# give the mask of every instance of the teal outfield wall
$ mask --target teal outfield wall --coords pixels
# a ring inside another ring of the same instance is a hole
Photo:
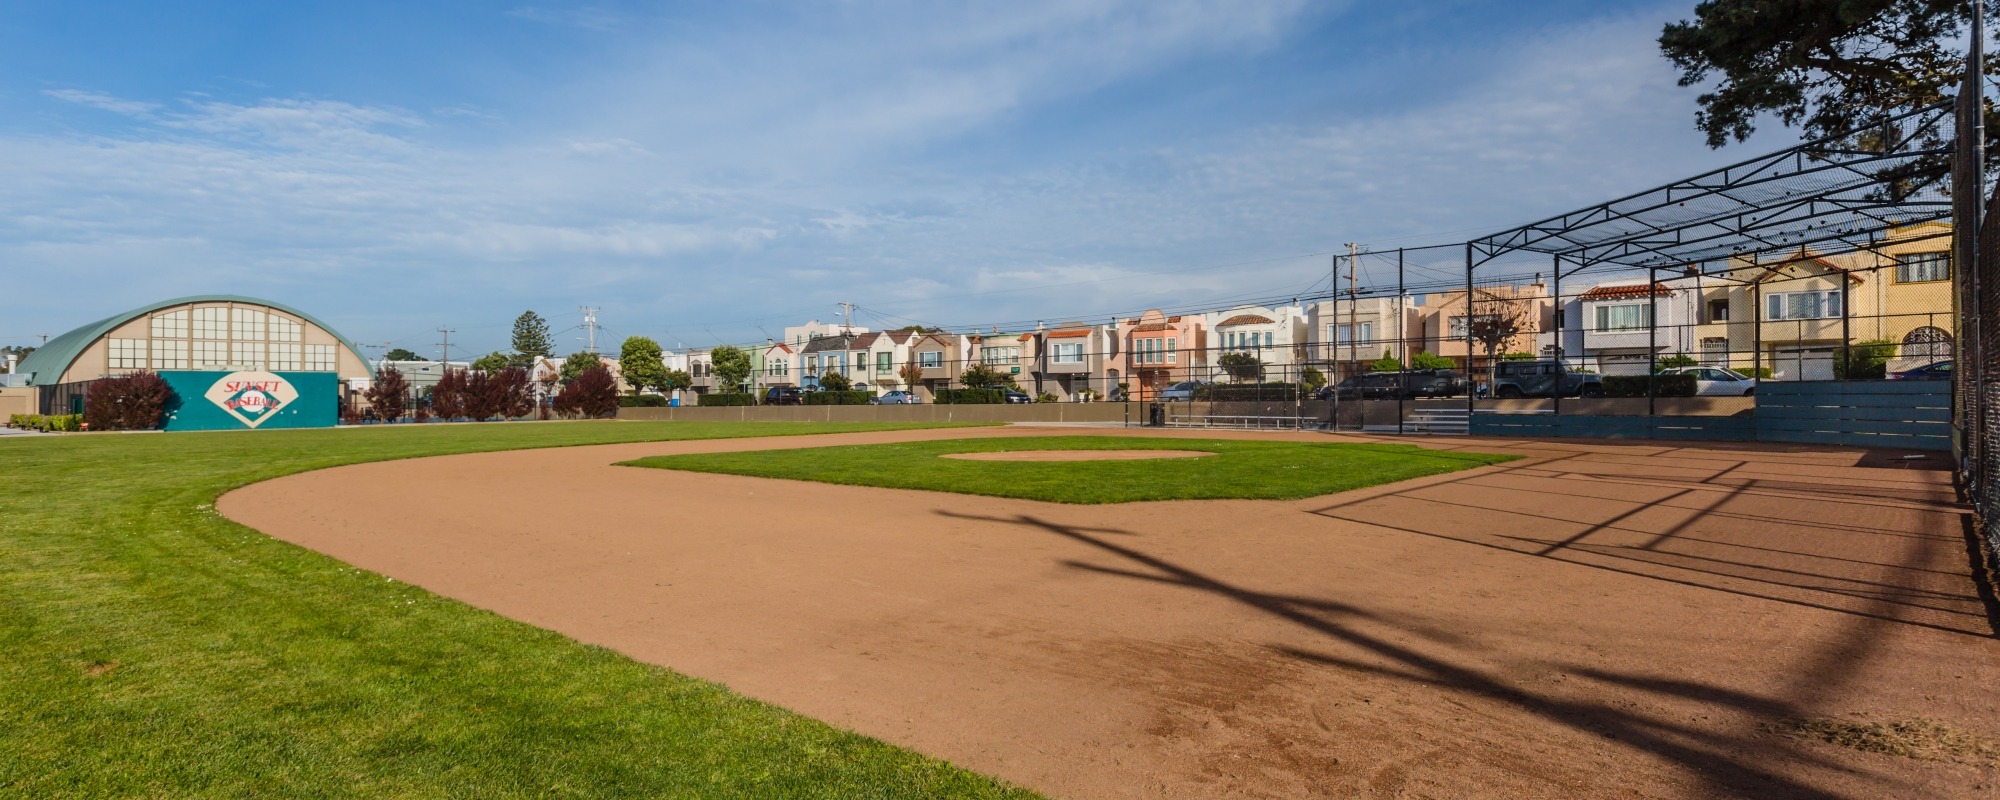
[[[170,404],[163,427],[167,431],[273,429],[332,427],[338,422],[338,376],[331,372],[280,372],[163,371],[159,374],[175,392],[175,400]]]
[[[1552,414],[1475,412],[1470,419],[1470,432],[1477,435],[1583,438],[1624,438],[1779,442],[1943,451],[1951,450],[1951,382],[1936,381],[1846,381],[1766,382],[1758,385],[1754,413],[1726,416],[1556,415]]]

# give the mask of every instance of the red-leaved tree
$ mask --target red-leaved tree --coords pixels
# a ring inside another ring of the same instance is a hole
[[[454,370],[447,368],[431,391],[432,403],[432,413],[440,419],[447,421],[467,416],[467,392],[468,376],[465,370]]]
[[[535,408],[533,387],[527,370],[520,367],[508,367],[492,375],[487,390],[493,395],[492,402],[497,414],[505,418],[521,418],[531,415]]]
[[[618,409],[616,381],[605,367],[596,367],[584,371],[558,394],[553,403],[555,412],[567,418],[602,418],[614,416]]]
[[[403,374],[393,367],[383,366],[377,371],[365,396],[372,413],[383,422],[394,422],[403,416],[406,401],[409,393],[409,384]]]
[[[493,392],[494,382],[486,371],[473,371],[468,376],[462,397],[465,415],[474,421],[483,421],[499,415],[498,398]]]
[[[164,379],[152,372],[135,372],[127,375],[97,380],[89,385],[85,398],[84,423],[92,430],[149,430],[159,428],[166,411],[175,395]]]

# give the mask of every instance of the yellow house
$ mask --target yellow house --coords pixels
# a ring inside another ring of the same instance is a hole
[[[1735,259],[1725,274],[1688,277],[1673,282],[1680,288],[1693,288],[1700,299],[1695,310],[1699,357],[1704,364],[1729,367],[1748,373],[1759,367],[1778,380],[1826,380],[1835,378],[1834,361],[1843,344],[1876,341],[1892,342],[1897,349],[1887,368],[1894,371],[1950,358],[1952,350],[1952,289],[1948,223],[1924,223],[1892,230],[1883,243],[1868,251],[1823,256],[1808,249],[1789,254]]]

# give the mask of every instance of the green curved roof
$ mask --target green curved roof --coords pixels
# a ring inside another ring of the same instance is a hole
[[[118,327],[134,319],[161,309],[180,305],[222,302],[264,306],[290,314],[315,325],[331,334],[365,365],[369,362],[358,346],[346,337],[314,316],[282,303],[251,297],[231,295],[197,295],[166,300],[119,314],[79,327],[52,339],[34,351],[18,365],[18,372],[28,375],[30,385],[46,385],[57,382],[89,345]]]

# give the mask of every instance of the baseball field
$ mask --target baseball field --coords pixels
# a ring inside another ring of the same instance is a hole
[[[0,796],[1001,796],[1984,797],[2000,782],[2000,645],[1943,465],[1857,450],[1455,439],[1379,441],[1325,435],[781,423],[597,422],[220,434],[68,436],[0,443]]]

